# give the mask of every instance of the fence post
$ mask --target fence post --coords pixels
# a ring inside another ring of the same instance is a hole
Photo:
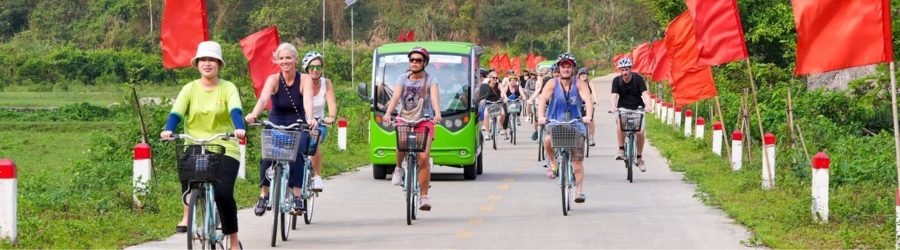
[[[152,177],[151,174],[151,149],[149,144],[145,143],[139,143],[134,147],[133,166],[133,194],[147,195],[149,192],[147,185]]]
[[[245,137],[241,139],[239,143],[240,161],[238,173],[238,178],[242,180],[246,179],[246,135]]]
[[[681,125],[682,107],[676,107],[675,110],[675,127],[681,126]]]
[[[14,162],[9,159],[2,159],[0,162],[0,202],[0,229],[0,239],[9,239],[13,244],[17,243],[17,168]]]
[[[814,157],[813,162],[812,191],[813,199],[812,206],[813,220],[817,222],[824,223],[828,223],[829,203],[829,175],[830,159],[827,154],[823,152],[819,152]]]
[[[722,123],[720,121],[716,121],[713,125],[713,130],[714,128],[712,142],[713,143],[712,148],[713,153],[717,155],[721,156],[722,145],[723,135],[723,130],[722,132],[723,127]]]
[[[696,126],[695,137],[698,139],[703,139],[705,131],[705,119],[702,117],[698,117],[696,122]]]
[[[737,171],[741,170],[742,164],[742,143],[743,135],[740,130],[735,130],[732,135],[732,153],[731,158],[733,169],[733,171]]]
[[[340,118],[338,122],[338,146],[339,150],[346,150],[347,148],[347,120],[344,118]]]
[[[762,165],[762,186],[763,190],[768,190],[775,187],[776,171],[776,166],[775,162],[776,158],[776,139],[774,135],[770,133],[766,133],[764,136],[764,145],[763,150],[765,150],[765,154],[759,158],[763,160]],[[766,161],[766,160],[768,160],[768,165]]]
[[[688,109],[685,112],[684,134],[685,137],[690,137],[692,132],[692,110]]]

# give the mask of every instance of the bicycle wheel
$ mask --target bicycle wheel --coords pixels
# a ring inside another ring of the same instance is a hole
[[[491,138],[493,142],[493,149],[496,150],[497,148],[497,139],[498,139],[496,135],[498,134],[497,127],[497,121],[496,117],[492,117],[491,120]]]
[[[516,115],[511,115],[510,120],[510,139],[513,145],[516,145],[516,135],[518,116]]]
[[[206,249],[210,244],[209,240],[210,236],[207,229],[207,213],[208,213],[205,195],[205,191],[200,188],[193,188],[190,193],[188,217],[187,246],[188,249]]]
[[[404,186],[406,190],[406,201],[407,225],[411,225],[414,216],[415,210],[414,192],[413,183],[415,180],[414,170],[413,170],[416,166],[412,156],[407,156],[407,164],[405,176],[405,181]]]
[[[544,160],[544,143],[543,126],[539,126],[538,129],[538,139],[537,141],[539,145],[537,161],[540,162]]]
[[[562,208],[564,216],[567,216],[569,207],[569,202],[568,204],[569,196],[568,190],[569,182],[569,174],[567,170],[568,168],[568,152],[562,152],[562,161],[559,167],[558,173],[562,174],[557,178],[560,178],[560,183],[562,202]]]
[[[283,168],[280,164],[275,166],[275,174],[272,180],[272,184],[270,187],[271,191],[272,211],[274,216],[272,229],[271,246],[275,248],[278,232],[278,226],[279,218],[283,216],[283,212],[281,203],[282,183]]]
[[[633,182],[633,167],[634,163],[632,160],[631,150],[632,146],[632,136],[630,133],[626,138],[625,144],[626,146],[625,155],[626,153],[624,161],[626,166],[627,172],[627,179],[629,182]]]
[[[282,241],[287,241],[290,231],[289,229],[288,218],[294,214],[288,212],[284,212],[284,210],[281,210],[276,213],[280,219],[280,223],[281,237]],[[281,191],[283,193],[281,202],[285,205],[290,204],[292,205],[293,198],[294,196],[292,191],[289,187],[288,189],[282,188]],[[283,178],[280,185],[286,187],[286,182]],[[290,207],[289,205],[286,207]]]
[[[304,220],[305,224],[310,224],[312,221],[314,209],[315,197],[319,194],[313,191],[313,183],[314,175],[312,166],[311,162],[307,162],[307,166],[304,171],[305,179],[303,192],[304,204],[306,208],[304,215]]]
[[[296,230],[297,220],[297,216],[295,215],[291,215],[291,228],[292,230]]]
[[[590,146],[589,145],[589,140],[586,135],[585,138],[585,143],[583,144],[584,150],[584,157],[587,158],[589,157]],[[589,130],[586,129],[587,135],[589,135]]]

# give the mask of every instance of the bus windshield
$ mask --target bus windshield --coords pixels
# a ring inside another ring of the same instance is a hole
[[[430,61],[425,70],[429,75],[433,75],[437,81],[440,95],[440,106],[442,116],[463,112],[469,110],[470,105],[469,101],[472,72],[470,64],[470,57],[466,55],[431,53]],[[408,58],[406,54],[387,54],[377,56],[375,72],[375,105],[377,110],[384,112],[399,77],[406,73],[409,68]]]

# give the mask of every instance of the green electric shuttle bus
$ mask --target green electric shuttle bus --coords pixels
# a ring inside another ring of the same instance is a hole
[[[382,119],[386,111],[386,107],[397,81],[409,68],[407,53],[415,46],[421,46],[429,51],[430,61],[426,68],[428,74],[435,75],[440,89],[440,110],[443,121],[435,126],[434,140],[432,146],[431,155],[434,165],[461,168],[465,179],[474,179],[483,172],[482,155],[482,138],[476,117],[480,80],[478,62],[483,51],[481,47],[471,43],[457,42],[409,42],[386,44],[374,50],[373,61],[372,84],[360,83],[358,87],[359,95],[371,104],[371,110],[369,116],[369,155],[373,168],[373,178],[384,179],[386,175],[392,173],[396,164],[395,150],[396,144],[396,135],[393,126],[383,124]],[[393,117],[398,113],[394,109]]]
[[[541,72],[541,70],[546,68],[546,69],[550,70],[548,69],[557,61],[546,60],[545,61],[539,62],[536,67],[537,67],[537,72]]]

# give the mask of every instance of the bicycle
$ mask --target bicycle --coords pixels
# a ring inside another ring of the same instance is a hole
[[[619,125],[622,132],[626,133],[625,138],[625,155],[624,160],[627,171],[627,180],[633,184],[633,167],[636,163],[636,132],[640,131],[642,127],[643,117],[645,113],[642,111],[643,107],[638,107],[638,110],[619,110],[618,115]]]
[[[516,145],[516,139],[518,122],[518,117],[521,111],[522,107],[522,101],[518,99],[514,100],[507,101],[507,111],[509,112],[510,116],[508,120],[509,126],[510,140],[513,145]]]
[[[569,210],[571,210],[571,202],[574,196],[574,192],[576,185],[576,181],[574,175],[574,170],[569,149],[578,146],[578,139],[582,136],[581,132],[581,124],[574,123],[582,120],[580,118],[576,118],[568,121],[559,121],[551,119],[548,121],[551,123],[546,126],[551,138],[551,145],[555,151],[555,156],[559,170],[559,183],[561,190],[563,215],[567,216]]]
[[[544,145],[543,141],[545,129],[545,125],[539,125],[537,131],[538,135],[537,139],[538,137],[537,144],[538,142],[537,162],[541,162],[545,160],[544,149]],[[533,104],[532,105],[532,113],[536,118],[537,106],[539,99],[535,99]],[[548,167],[546,164],[542,166],[546,168]],[[537,122],[537,120],[533,121]]]
[[[189,189],[182,196],[182,203],[188,207],[187,245],[188,249],[214,249],[218,247],[222,249],[230,249],[230,239],[221,232],[219,216],[215,199],[215,186],[219,181],[222,171],[221,166],[225,151],[224,146],[207,143],[220,139],[231,141],[234,137],[233,133],[221,133],[207,139],[196,139],[186,134],[175,134],[170,138],[165,138],[160,140],[174,141],[178,139],[189,140],[198,144],[180,144],[175,146],[177,158],[177,166],[179,181],[188,181]]]
[[[494,102],[488,101],[485,102],[486,107],[485,110],[490,123],[489,127],[490,131],[490,137],[493,142],[493,149],[496,150],[497,148],[497,136],[499,132],[499,121],[498,117],[502,114],[503,107],[502,106],[502,99]]]
[[[311,185],[313,174],[309,156],[314,155],[321,136],[318,129],[311,129],[301,120],[286,126],[276,125],[266,120],[259,120],[258,122],[248,124],[254,126],[269,125],[274,129],[265,129],[261,130],[262,159],[272,161],[272,165],[266,170],[266,177],[273,184],[269,190],[269,199],[266,206],[275,209],[273,224],[271,246],[276,246],[279,224],[281,224],[281,241],[286,241],[289,235],[288,225],[286,221],[286,216],[290,215],[291,230],[296,230],[297,214],[293,213],[293,201],[295,196],[293,190],[287,186],[290,175],[290,163],[295,162],[303,132],[309,135],[304,153],[304,168],[303,185],[301,185],[301,198],[306,206],[304,217],[307,225],[311,222],[313,209],[312,204],[317,193],[312,192]]]
[[[397,147],[398,153],[401,151],[407,151],[407,155],[403,163],[404,177],[402,184],[403,190],[406,194],[406,203],[407,225],[411,225],[413,220],[415,220],[417,215],[417,209],[420,204],[419,198],[420,186],[418,180],[419,167],[418,164],[418,152],[425,152],[430,133],[430,128],[423,128],[415,129],[417,124],[424,121],[431,121],[430,117],[428,115],[417,120],[407,120],[400,117],[396,118],[398,122],[394,125],[397,137]]]

